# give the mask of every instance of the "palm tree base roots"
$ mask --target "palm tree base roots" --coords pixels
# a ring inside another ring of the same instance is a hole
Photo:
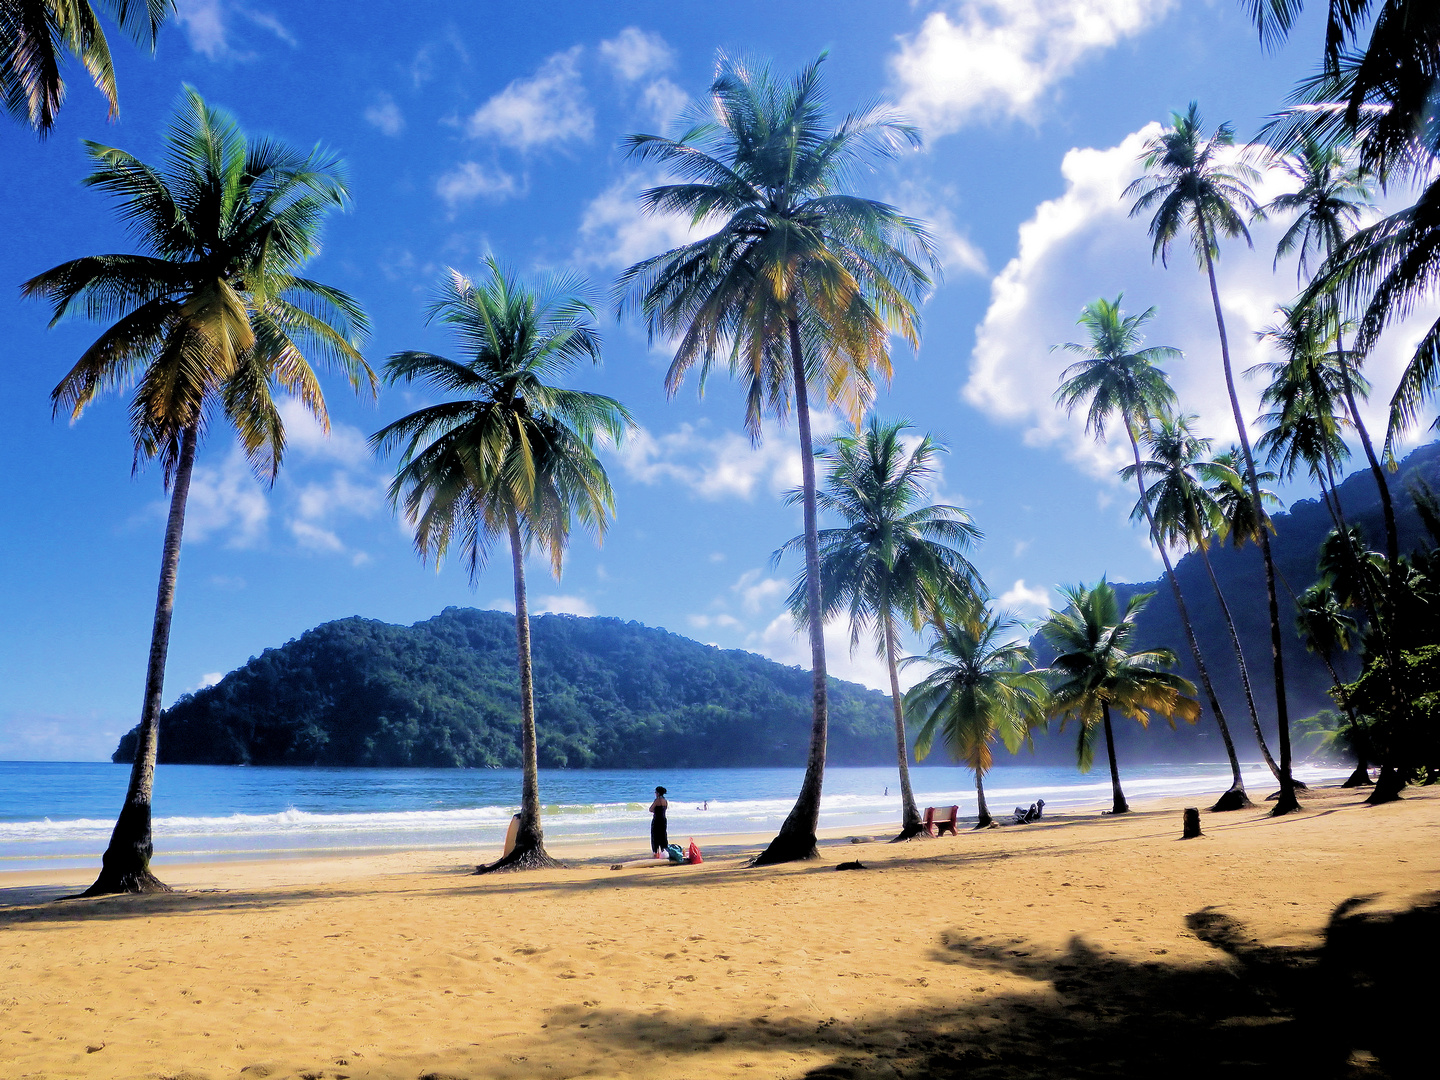
[[[815,835],[811,833],[789,833],[782,831],[771,842],[765,850],[755,857],[749,865],[755,867],[819,858]]]
[[[146,867],[121,871],[105,868],[94,883],[84,892],[65,897],[63,899],[89,898],[101,896],[123,894],[165,893],[173,892],[172,888],[160,880]]]
[[[563,864],[553,858],[541,847],[522,848],[518,847],[494,863],[477,866],[472,876],[498,872],[505,872],[544,869],[563,868]]]
[[[896,843],[919,838],[926,839],[930,838],[922,823],[916,822],[905,824],[900,833],[890,840],[889,843]]]
[[[976,831],[984,829],[997,828],[999,827],[998,823],[989,815],[985,815],[978,820],[972,831]]]
[[[1224,812],[1238,810],[1250,807],[1254,805],[1243,787],[1231,787],[1209,808],[1210,812]]]
[[[1405,782],[1398,771],[1388,766],[1382,766],[1378,779],[1370,796],[1365,801],[1367,805],[1377,805],[1399,800],[1401,790],[1405,787]]]
[[[1126,814],[1130,813],[1130,808],[1127,802],[1116,802],[1107,813],[1112,816]]]
[[[1357,766],[1350,776],[1341,785],[1342,788],[1352,788],[1364,786],[1370,786],[1374,783],[1370,778],[1369,773],[1367,768],[1363,766]]]
[[[1288,792],[1283,788],[1270,797],[1276,804],[1271,810],[1268,816],[1277,817],[1302,810],[1294,792],[1302,786],[1296,782]]]

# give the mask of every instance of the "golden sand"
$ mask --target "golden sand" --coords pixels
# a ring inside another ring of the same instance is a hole
[[[1389,807],[1362,807],[1363,793],[1330,789],[1310,793],[1303,813],[1271,821],[1264,809],[1203,817],[1204,838],[1181,842],[1181,801],[1171,800],[1119,819],[1087,814],[903,844],[830,842],[821,861],[760,870],[743,865],[755,848],[712,848],[702,866],[608,869],[627,852],[554,849],[568,869],[486,877],[467,874],[486,852],[163,867],[177,894],[58,902],[36,900],[89,882],[80,872],[0,876],[0,1077],[247,1078],[813,1077],[1150,1075],[1167,1060],[1172,1077],[1280,1059],[1317,1029],[1303,980],[1336,907],[1353,896],[1380,896],[1365,909],[1403,910],[1440,885],[1440,791],[1421,789]],[[1370,1032],[1346,1033],[1335,1076],[1403,1075]],[[859,858],[866,869],[837,873],[838,862]]]

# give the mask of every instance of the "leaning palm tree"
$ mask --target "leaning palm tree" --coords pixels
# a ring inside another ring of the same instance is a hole
[[[1008,614],[991,612],[979,596],[953,597],[932,609],[928,620],[933,638],[924,657],[908,657],[905,662],[927,662],[933,669],[905,695],[906,709],[923,717],[915,747],[916,760],[926,757],[938,736],[956,759],[969,765],[975,774],[978,814],[977,829],[993,826],[983,790],[983,777],[993,765],[993,743],[997,735],[1012,754],[1031,739],[1032,728],[1044,723],[1048,700],[1045,679],[1033,669],[1033,655],[1027,644],[1013,639],[1023,624]]]
[[[1083,772],[1093,763],[1093,741],[1095,729],[1103,729],[1112,781],[1112,813],[1121,814],[1130,811],[1120,784],[1111,720],[1111,708],[1147,726],[1150,712],[1161,714],[1173,725],[1176,716],[1193,723],[1201,710],[1192,683],[1164,669],[1175,665],[1175,656],[1169,649],[1135,649],[1137,615],[1155,594],[1137,594],[1130,597],[1122,614],[1114,588],[1103,578],[1092,589],[1081,585],[1060,590],[1068,602],[1064,610],[1052,610],[1040,632],[1058,653],[1047,669],[1050,688],[1049,715],[1061,717],[1062,727],[1073,718],[1078,724],[1077,761]]]
[[[227,113],[207,105],[196,91],[187,88],[168,135],[168,162],[157,169],[118,149],[87,142],[96,169],[83,182],[112,196],[146,254],[113,254],[80,258],[56,267],[24,283],[24,295],[46,299],[54,311],[53,325],[72,313],[117,320],[91,345],[51,394],[55,411],[76,418],[102,392],[135,384],[130,413],[136,465],[158,457],[171,498],[134,765],[124,803],[91,894],[165,889],[148,869],[152,854],[151,805],[166,661],[187,498],[198,447],[213,421],[220,417],[233,426],[257,476],[273,482],[285,451],[285,431],[274,394],[278,389],[296,398],[329,430],[324,396],[306,354],[342,371],[355,390],[375,388],[375,376],[355,347],[368,322],[360,306],[341,291],[298,275],[303,265],[318,253],[321,223],[328,212],[348,205],[348,194],[339,160],[319,148],[302,154],[273,139],[250,142]]]
[[[1245,466],[1244,475],[1256,504],[1260,501],[1257,476],[1243,412],[1236,388],[1214,266],[1221,236],[1250,238],[1245,218],[1260,211],[1250,186],[1259,177],[1255,170],[1239,160],[1227,166],[1223,159],[1235,142],[1231,125],[1222,124],[1206,138],[1197,104],[1192,102],[1186,112],[1172,114],[1172,125],[1148,142],[1142,159],[1147,173],[1126,188],[1123,197],[1134,197],[1130,216],[1154,209],[1148,230],[1153,239],[1152,254],[1166,264],[1170,246],[1183,231],[1189,232],[1196,259],[1207,275],[1220,343],[1223,372]],[[1259,538],[1265,573],[1280,745],[1281,791],[1272,814],[1281,815],[1299,809],[1292,778],[1289,724],[1275,568],[1267,532],[1261,529]]]
[[[1211,809],[1221,811],[1250,806],[1233,740],[1203,657],[1166,544],[1150,514],[1144,470],[1140,469],[1138,433],[1148,429],[1150,419],[1168,414],[1176,399],[1164,371],[1155,365],[1161,360],[1182,358],[1180,350],[1166,346],[1142,347],[1142,328],[1155,314],[1154,306],[1137,315],[1125,316],[1120,307],[1121,295],[1112,302],[1101,298],[1084,307],[1078,323],[1089,331],[1089,342],[1055,345],[1084,358],[1064,369],[1055,400],[1072,413],[1087,402],[1086,431],[1103,441],[1107,419],[1116,414],[1124,426],[1135,463],[1131,472],[1139,488],[1139,506],[1147,521],[1151,538],[1159,550],[1196,668],[1221,734],[1232,770],[1232,784]]]
[[[981,537],[962,508],[926,502],[927,490],[937,474],[935,460],[943,448],[927,435],[909,449],[904,434],[912,429],[905,421],[884,422],[873,416],[863,432],[834,438],[816,457],[828,467],[824,483],[816,495],[819,510],[841,519],[843,527],[819,530],[821,609],[826,620],[845,612],[850,622],[852,652],[863,635],[874,634],[879,655],[885,660],[890,678],[902,807],[902,830],[897,839],[908,839],[922,832],[921,818],[912,790],[908,764],[909,750],[898,674],[900,619],[917,631],[942,596],[965,596],[977,591],[978,574],[961,552]],[[787,602],[798,625],[808,628],[807,580],[801,573]],[[776,554],[777,559],[788,551],[804,549],[804,536],[792,538]],[[803,499],[803,491],[795,490],[786,497],[791,506]]]
[[[1139,471],[1149,486],[1142,496],[1162,545],[1183,545],[1198,554],[1205,569],[1229,635],[1254,733],[1266,764],[1278,780],[1279,770],[1267,745],[1259,720],[1248,665],[1227,599],[1220,586],[1207,550],[1222,519],[1222,509],[1207,485],[1221,483],[1235,476],[1228,466],[1207,460],[1212,441],[1196,435],[1191,427],[1195,415],[1160,418],[1147,427],[1141,437],[1149,457],[1121,471],[1127,478]],[[1140,516],[1143,507],[1138,504],[1132,516]],[[1231,758],[1232,772],[1238,772],[1238,764]],[[1212,809],[1234,808],[1217,804]]]
[[[459,547],[473,587],[497,538],[507,536],[512,559],[521,717],[522,795],[516,846],[498,862],[477,868],[477,873],[557,865],[545,850],[538,789],[538,763],[525,564],[526,552],[536,547],[548,555],[558,580],[572,524],[577,519],[600,540],[613,513],[613,491],[595,449],[598,436],[617,444],[633,424],[627,409],[611,397],[555,386],[552,381],[582,361],[601,362],[601,343],[592,308],[580,295],[584,284],[574,277],[556,277],[529,288],[491,258],[479,285],[453,269],[429,308],[428,321],[449,325],[466,355],[463,362],[416,350],[390,356],[384,369],[389,383],[419,383],[454,398],[423,407],[384,427],[370,439],[376,453],[401,452],[390,496],[414,528],[414,544],[422,559],[442,560],[453,544]]]
[[[67,90],[60,70],[66,53],[74,56],[85,68],[98,91],[107,99],[111,120],[118,118],[119,103],[113,64],[97,8],[109,16],[127,36],[153,51],[161,24],[174,11],[174,0],[0,0],[0,106],[43,138],[52,129]]]
[[[711,87],[709,112],[695,112],[691,126],[677,138],[635,134],[627,140],[632,157],[666,165],[679,181],[647,189],[640,198],[646,212],[680,213],[713,233],[628,267],[617,282],[618,312],[638,306],[653,338],[677,341],[665,387],[673,395],[691,370],[698,368],[701,387],[714,364],[723,361],[746,386],[746,429],[758,442],[766,411],[782,419],[794,408],[801,451],[808,627],[812,667],[812,728],[805,774],[796,804],[756,865],[813,857],[826,753],[828,713],[810,405],[812,387],[859,421],[878,376],[889,379],[889,337],[896,332],[915,348],[920,330],[916,302],[928,289],[938,263],[925,227],[887,204],[850,195],[844,190],[861,166],[919,144],[918,132],[883,109],[849,114],[832,127],[820,81],[821,57],[787,82],[723,56]]]
[[[1347,787],[1368,786],[1372,783],[1369,777],[1365,733],[1353,706],[1346,695],[1343,683],[1334,665],[1335,651],[1348,651],[1358,633],[1358,623],[1346,611],[1331,588],[1323,582],[1317,582],[1298,597],[1296,605],[1296,630],[1308,651],[1319,655],[1332,679],[1331,694],[1344,709],[1350,724],[1350,745],[1357,758],[1356,768],[1342,786]]]

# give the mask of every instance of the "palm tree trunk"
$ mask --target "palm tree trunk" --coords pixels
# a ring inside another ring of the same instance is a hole
[[[827,674],[825,659],[823,613],[821,605],[815,468],[808,401],[806,374],[797,318],[789,318],[788,327],[803,484],[803,512],[808,628],[812,660],[812,729],[805,774],[797,800],[777,835],[752,864],[757,866],[818,857],[816,836],[825,765],[828,733]]]
[[[1267,766],[1278,781],[1280,777],[1280,771],[1270,751],[1258,718],[1258,711],[1253,698],[1253,690],[1248,671],[1248,666],[1233,618],[1216,576],[1206,548],[1202,545],[1200,549],[1203,563],[1225,620],[1241,676],[1242,685],[1257,741]]]
[[[1275,569],[1267,527],[1262,524],[1257,531],[1264,565],[1270,627],[1280,753],[1280,792],[1271,816],[1279,816],[1300,809],[1292,779],[1292,759],[1290,729],[1283,660],[1283,643],[1275,581]],[[1263,516],[1258,480],[1244,415],[1236,391],[1223,316],[1213,264],[1208,226],[1202,217],[1199,223],[1209,285],[1220,341],[1223,369],[1233,416],[1246,467],[1246,479],[1257,514]]]
[[[139,732],[126,797],[102,860],[102,870],[96,881],[81,896],[93,896],[109,894],[172,891],[148,869],[153,853],[152,800],[164,682],[186,508],[198,442],[198,429],[192,425],[184,430],[174,479],[162,553],[162,560]]]
[[[920,815],[913,793],[908,765],[909,750],[904,720],[902,700],[899,685],[893,621],[887,615],[882,621],[885,648],[892,696],[902,807],[902,830],[896,840],[906,840],[923,832]]]
[[[1343,388],[1351,419],[1358,433],[1380,495],[1386,530],[1387,559],[1392,567],[1399,564],[1398,533],[1391,495],[1383,467],[1376,455],[1366,427],[1361,418],[1350,377],[1348,364],[1343,355],[1343,342],[1341,334],[1337,330],[1336,347],[1341,354],[1340,365]]]
[[[1109,764],[1111,774],[1113,795],[1112,814],[1121,814],[1128,813],[1130,808],[1121,788],[1114,745],[1111,719],[1108,704],[1102,704],[1103,725]]]
[[[977,796],[978,818],[975,828],[980,829],[992,827],[995,823],[988,809],[983,788],[983,772],[977,768],[974,770]]]
[[[1344,709],[1351,726],[1352,734],[1352,745],[1357,761],[1356,768],[1349,778],[1341,785],[1346,788],[1368,786],[1372,783],[1368,773],[1368,757],[1365,734],[1353,707],[1344,692],[1342,682],[1333,664],[1329,651],[1325,650],[1319,653],[1331,677],[1335,696]]]
[[[1217,721],[1232,770],[1232,784],[1211,809],[1215,811],[1238,809],[1251,805],[1246,792],[1233,740],[1199,648],[1178,581],[1165,546],[1161,539],[1148,503],[1137,439],[1131,421],[1126,417],[1126,430],[1131,444],[1141,505],[1149,527],[1152,541],[1160,552],[1196,667],[1213,714]]]
[[[501,870],[542,868],[560,865],[545,851],[538,793],[538,759],[533,690],[533,676],[527,590],[524,566],[525,549],[516,511],[512,510],[506,515],[512,556],[521,714],[522,758],[522,794],[519,825],[514,849],[495,863],[477,866],[475,873],[480,874]]]

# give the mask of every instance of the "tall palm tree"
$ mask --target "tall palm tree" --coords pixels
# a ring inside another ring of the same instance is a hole
[[[667,166],[679,181],[650,188],[640,198],[646,212],[678,212],[716,231],[627,268],[617,281],[618,311],[638,306],[653,338],[678,340],[665,383],[671,395],[697,366],[702,387],[713,364],[722,360],[746,386],[746,429],[757,442],[766,410],[781,418],[795,409],[802,464],[808,627],[812,666],[812,729],[805,775],[795,806],[756,865],[813,857],[827,742],[826,675],[809,396],[813,386],[859,421],[878,375],[889,379],[889,335],[896,333],[917,348],[920,322],[915,303],[928,289],[938,263],[925,227],[887,204],[851,195],[844,189],[861,166],[919,144],[918,132],[883,109],[871,108],[830,122],[820,79],[821,57],[787,82],[723,56],[710,90],[710,113],[698,113],[680,138],[635,134],[627,140],[632,157]]]
[[[1342,786],[1347,787],[1367,786],[1372,783],[1369,777],[1365,733],[1353,706],[1345,693],[1343,684],[1334,665],[1334,655],[1337,650],[1348,651],[1359,629],[1355,619],[1347,613],[1330,587],[1322,582],[1310,587],[1298,598],[1296,608],[1296,630],[1307,650],[1320,656],[1332,679],[1332,694],[1344,709],[1351,726],[1350,743],[1357,757],[1356,769]]]
[[[1048,688],[1042,675],[1033,670],[1033,654],[1026,644],[1013,638],[1023,625],[1009,614],[991,612],[977,595],[951,599],[931,609],[928,621],[933,637],[925,656],[906,658],[906,662],[927,662],[933,669],[905,695],[906,709],[923,717],[915,748],[917,760],[927,756],[938,735],[956,760],[966,762],[975,774],[978,813],[977,830],[994,825],[984,794],[983,777],[993,764],[993,745],[996,735],[1013,754],[1031,738],[1031,729],[1045,721]]]
[[[1265,762],[1278,780],[1279,770],[1268,748],[1259,719],[1247,662],[1229,605],[1215,574],[1208,550],[1214,532],[1221,519],[1221,508],[1206,484],[1226,481],[1233,475],[1227,467],[1207,460],[1212,441],[1197,436],[1190,427],[1196,416],[1185,415],[1177,417],[1162,417],[1148,425],[1140,437],[1150,456],[1121,471],[1127,478],[1139,472],[1147,484],[1133,517],[1147,511],[1161,545],[1184,545],[1197,552],[1206,571],[1229,634],[1252,727]],[[1232,772],[1239,772],[1231,747]]]
[[[885,659],[890,679],[902,807],[902,840],[920,834],[923,826],[910,781],[904,711],[898,676],[898,640],[901,618],[917,631],[942,596],[965,596],[977,591],[978,574],[961,552],[981,537],[962,508],[925,501],[936,472],[935,459],[943,448],[927,435],[909,449],[904,434],[913,429],[904,421],[884,422],[873,415],[863,432],[835,438],[816,455],[828,470],[816,497],[819,510],[842,520],[843,527],[818,531],[821,605],[824,619],[848,613],[852,651],[863,635],[874,634],[879,655]],[[798,625],[808,628],[807,580],[802,572],[787,601]],[[775,555],[805,547],[803,535],[789,540]],[[791,506],[803,499],[802,490],[786,496]]]
[[[1300,184],[1298,190],[1276,196],[1264,209],[1268,215],[1295,214],[1293,221],[1277,245],[1275,263],[1291,251],[1298,251],[1297,276],[1303,280],[1309,273],[1309,259],[1327,260],[1358,227],[1365,211],[1374,209],[1370,176],[1363,168],[1350,162],[1342,146],[1323,146],[1313,138],[1303,138],[1296,153],[1280,156],[1281,167]],[[1316,294],[1314,304],[1332,312],[1328,317],[1335,325],[1335,358],[1348,413],[1360,439],[1381,499],[1387,534],[1387,551],[1392,561],[1398,558],[1398,536],[1389,484],[1359,409],[1357,398],[1368,395],[1368,387],[1354,366],[1358,357],[1344,349],[1343,327],[1333,311],[1334,297],[1329,291]]]
[[[257,476],[273,482],[285,451],[285,429],[273,396],[278,389],[296,398],[329,430],[324,396],[306,353],[343,372],[354,390],[375,390],[375,377],[355,346],[369,324],[360,305],[342,292],[298,274],[317,253],[324,215],[349,203],[340,161],[320,148],[302,154],[273,139],[249,141],[231,116],[186,88],[168,135],[169,156],[163,168],[151,167],[122,150],[86,142],[95,169],[83,182],[112,196],[145,253],[80,257],[26,281],[22,291],[53,306],[52,325],[74,313],[116,321],[91,345],[51,394],[54,410],[76,419],[100,393],[136,384],[130,411],[136,464],[158,457],[171,495],[136,754],[127,794],[104,858],[103,869],[88,894],[165,889],[152,873],[151,804],[165,669],[187,498],[198,446],[217,416],[233,426]]]
[[[1139,506],[1146,518],[1152,540],[1158,548],[1207,700],[1219,726],[1232,770],[1232,784],[1211,809],[1218,810],[1239,809],[1250,805],[1232,738],[1193,629],[1193,625],[1166,546],[1149,511],[1144,470],[1140,469],[1138,432],[1147,429],[1151,418],[1166,415],[1177,400],[1164,371],[1155,365],[1161,360],[1182,358],[1180,350],[1166,346],[1140,347],[1143,341],[1142,328],[1155,315],[1155,307],[1127,318],[1120,307],[1123,294],[1110,301],[1101,298],[1084,307],[1078,323],[1088,329],[1090,341],[1054,346],[1084,357],[1064,370],[1055,399],[1071,413],[1088,401],[1086,431],[1103,441],[1106,422],[1116,413],[1125,429],[1135,463],[1132,474],[1139,488]]]
[[[65,98],[66,86],[60,70],[66,53],[75,57],[85,68],[95,86],[107,99],[111,120],[118,118],[119,104],[113,64],[97,8],[111,18],[127,36],[153,51],[161,24],[175,9],[173,0],[0,0],[0,102],[4,109],[43,138],[50,132]]]
[[[422,559],[440,561],[454,544],[460,548],[473,586],[497,538],[507,536],[512,560],[522,736],[522,799],[515,848],[496,863],[477,868],[477,872],[556,865],[545,850],[538,789],[538,766],[525,561],[532,546],[546,552],[557,580],[574,519],[600,539],[615,504],[609,479],[595,452],[597,436],[618,444],[633,422],[626,408],[611,397],[556,386],[553,381],[583,361],[601,362],[601,343],[592,307],[579,296],[584,283],[573,277],[554,277],[531,289],[490,258],[480,284],[452,270],[429,308],[428,320],[449,326],[466,356],[462,362],[418,350],[396,353],[386,361],[388,383],[418,383],[453,398],[420,408],[379,430],[370,440],[378,454],[399,450],[399,463],[389,496],[413,526],[415,546]]]
[[[1068,602],[1064,610],[1051,610],[1040,631],[1058,654],[1047,669],[1050,691],[1048,714],[1061,717],[1062,728],[1072,719],[1078,722],[1077,763],[1086,772],[1093,761],[1093,738],[1096,728],[1103,728],[1112,781],[1112,813],[1119,814],[1130,811],[1120,784],[1113,738],[1111,708],[1147,726],[1150,713],[1159,713],[1173,724],[1176,715],[1193,723],[1201,710],[1192,683],[1164,669],[1175,665],[1175,656],[1169,649],[1135,649],[1136,617],[1154,594],[1136,594],[1129,599],[1122,614],[1114,588],[1103,578],[1092,588],[1079,585],[1060,590]]]
[[[1223,372],[1245,466],[1244,475],[1255,503],[1260,503],[1258,481],[1243,410],[1237,394],[1214,266],[1221,236],[1250,238],[1245,219],[1260,211],[1250,186],[1259,176],[1252,167],[1237,161],[1227,167],[1223,159],[1235,142],[1232,127],[1223,123],[1207,138],[1197,104],[1192,102],[1185,113],[1172,113],[1172,126],[1150,140],[1142,158],[1147,173],[1127,187],[1123,197],[1135,197],[1130,212],[1132,217],[1154,208],[1148,231],[1153,238],[1152,255],[1167,264],[1169,248],[1182,231],[1188,231],[1198,263],[1207,275],[1220,343]],[[1259,539],[1265,571],[1280,748],[1280,794],[1272,813],[1279,816],[1298,809],[1291,769],[1290,731],[1275,569],[1267,531],[1260,530]]]

